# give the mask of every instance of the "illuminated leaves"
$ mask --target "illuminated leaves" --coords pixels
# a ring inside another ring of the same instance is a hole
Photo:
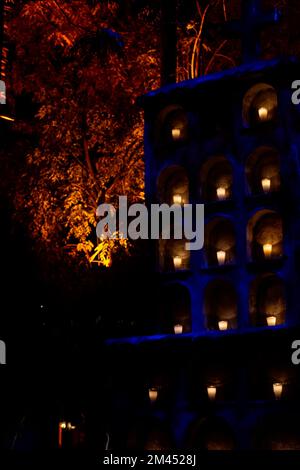
[[[118,252],[122,248],[127,250],[128,246],[128,240],[120,238],[115,239],[107,239],[99,241],[99,242],[94,250],[92,255],[89,259],[90,263],[97,263],[100,267],[101,265],[107,268],[111,266],[114,254]]]
[[[126,240],[102,240],[99,245],[96,235],[96,208],[102,202],[115,203],[119,195],[127,195],[130,201],[142,201],[144,176],[143,153],[143,123],[140,111],[135,104],[136,98],[151,87],[158,86],[159,71],[158,36],[150,22],[145,22],[140,13],[130,21],[120,21],[117,2],[107,2],[101,5],[83,0],[69,2],[61,0],[37,0],[27,3],[10,25],[10,35],[16,46],[16,56],[12,78],[13,88],[19,92],[31,93],[38,109],[32,131],[39,137],[34,149],[26,157],[26,165],[18,186],[15,201],[18,217],[22,216],[35,242],[37,248],[60,260],[66,257],[80,263],[96,262],[100,265],[109,266],[114,256],[129,249]],[[145,41],[145,36],[153,38],[152,48]]]

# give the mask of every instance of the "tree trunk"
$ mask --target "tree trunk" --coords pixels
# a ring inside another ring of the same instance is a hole
[[[177,0],[161,0],[161,84],[162,86],[167,84],[176,82],[177,56],[177,27],[176,20]]]

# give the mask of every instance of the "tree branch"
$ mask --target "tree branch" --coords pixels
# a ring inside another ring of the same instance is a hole
[[[202,16],[200,25],[198,33],[196,38],[194,42],[193,53],[192,51],[191,70],[191,77],[192,79],[196,77],[195,63],[197,56],[197,49],[199,54],[200,54],[200,48],[199,46],[201,41],[201,37],[203,30],[206,17],[209,7],[210,9],[210,4],[208,4],[205,8],[205,9]]]
[[[220,50],[224,47],[227,42],[227,40],[224,40],[215,51],[212,56],[207,65],[205,69],[205,74],[207,74],[208,73],[211,66],[217,55],[218,57]]]
[[[82,139],[83,147],[84,158],[87,166],[88,172],[91,178],[95,184],[97,183],[95,174],[93,166],[91,160],[90,155],[87,138],[87,126],[86,117],[85,113],[82,113],[82,125],[83,135]]]

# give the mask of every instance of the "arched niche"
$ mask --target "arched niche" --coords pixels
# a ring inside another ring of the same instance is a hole
[[[264,261],[276,258],[280,258],[283,254],[283,227],[281,215],[271,210],[261,210],[254,214],[248,222],[247,233],[248,255],[253,261]]]
[[[245,127],[254,127],[268,123],[271,123],[276,121],[278,109],[278,99],[276,90],[269,84],[263,83],[258,83],[249,89],[246,93],[243,100],[243,120]]]
[[[282,451],[291,450],[296,451],[300,451],[300,440],[299,417],[297,414],[293,413],[274,412],[270,415],[259,418],[252,432],[252,437],[255,449],[261,450]]]
[[[155,133],[155,140],[157,144],[163,146],[183,142],[187,140],[189,132],[189,127],[188,116],[186,112],[182,106],[176,105],[170,105],[161,111],[158,117],[156,122]]]
[[[160,420],[154,418],[149,421],[145,432],[144,451],[170,451],[174,446],[169,426],[165,423]]]
[[[157,182],[157,196],[160,203],[168,204],[170,206],[174,204],[181,205],[189,203],[189,181],[185,169],[177,165],[173,165],[166,168],[161,172]],[[190,254],[185,248],[186,240],[182,239],[176,240],[172,235],[174,224],[173,215],[170,222],[171,240],[166,240],[160,239],[158,244],[159,248],[159,264],[160,270],[169,272],[189,269],[189,264]]]
[[[247,160],[246,169],[247,186],[249,194],[257,195],[260,194],[266,194],[278,191],[280,188],[280,158],[277,150],[267,147],[260,147],[251,154]]]
[[[224,330],[237,328],[238,321],[237,320],[238,313],[237,298],[237,294],[234,286],[229,280],[218,279],[210,282],[206,287],[204,294],[204,311],[207,330]]]
[[[286,308],[286,303],[285,288],[283,280],[274,274],[266,274],[261,276],[260,276],[253,280],[250,287],[249,302],[250,321],[253,326],[274,326],[282,324],[285,322]]]
[[[176,240],[172,239],[170,240],[166,240],[160,239],[158,244],[159,250],[159,265],[160,271],[165,272],[178,272],[188,270],[190,265],[190,252],[185,249],[186,240]]]
[[[157,185],[157,193],[158,199],[160,203],[165,203],[171,205],[175,203],[178,204],[187,204],[189,201],[189,181],[185,169],[180,166],[172,165],[172,166],[165,168],[160,174],[158,178]]]
[[[236,447],[236,438],[233,429],[223,417],[213,416],[208,418],[203,418],[192,424],[188,430],[187,443],[186,445],[188,449],[192,449],[214,451],[233,451]]]
[[[217,217],[210,221],[205,228],[205,256],[207,265],[212,266],[229,264],[234,262],[236,253],[236,238],[234,225],[230,219],[223,217]]]
[[[204,163],[200,171],[199,179],[201,199],[207,202],[220,201],[232,198],[233,184],[233,170],[231,164],[225,156],[220,155],[212,157]]]
[[[187,333],[191,331],[191,304],[189,291],[187,287],[178,283],[166,285],[162,290],[160,296],[160,316],[162,329],[164,333]]]
[[[160,420],[152,417],[145,419],[138,419],[128,424],[127,429],[127,435],[123,444],[124,448],[134,451],[149,451],[168,450],[172,449],[172,439],[170,429],[168,425]]]

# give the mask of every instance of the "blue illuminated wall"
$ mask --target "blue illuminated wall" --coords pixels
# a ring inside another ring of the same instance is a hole
[[[172,197],[172,189],[168,192],[170,181],[185,199],[187,193],[180,172],[171,177],[168,168],[180,168],[187,177],[189,203],[205,203],[205,248],[191,253],[189,263],[184,258],[179,270],[172,263],[172,253],[152,242],[152,281],[146,281],[142,297],[136,301],[145,326],[141,335],[107,340],[107,362],[104,373],[109,382],[105,406],[111,448],[125,448],[155,450],[193,449],[220,450],[245,449],[300,449],[299,417],[300,374],[291,361],[291,343],[300,336],[300,318],[298,305],[300,229],[300,111],[291,101],[291,84],[299,75],[299,64],[291,58],[245,65],[222,73],[168,86],[142,97],[141,103],[145,111],[146,204],[156,203]],[[228,192],[225,200],[219,200],[214,185],[218,179]],[[229,263],[221,264],[216,257],[216,247],[224,247]],[[211,171],[210,161],[223,162],[222,171]],[[217,225],[209,224],[217,218],[229,221],[219,229]],[[272,242],[272,253],[269,257],[262,246]],[[220,331],[219,320],[228,321],[228,330]],[[157,389],[157,399],[151,403],[149,391]],[[183,334],[175,334],[174,325],[183,326]],[[216,389],[215,399],[209,399],[210,386]],[[282,387],[280,397],[276,397],[273,386]],[[268,324],[269,317],[276,317],[276,325]],[[236,317],[226,316],[235,306]],[[217,288],[207,292],[210,283]],[[171,258],[164,264],[164,256]]]
[[[148,203],[159,203],[157,186],[160,174],[167,168],[176,165],[184,169],[189,181],[189,203],[205,203],[206,224],[218,217],[223,217],[231,221],[235,232],[235,261],[225,266],[207,266],[205,250],[190,253],[190,269],[164,273],[166,283],[178,282],[187,287],[191,298],[193,333],[206,330],[203,312],[206,286],[215,279],[229,281],[237,290],[238,328],[246,328],[252,325],[249,316],[249,288],[256,277],[274,273],[284,284],[286,306],[285,325],[299,322],[297,299],[297,286],[299,282],[299,272],[297,268],[299,247],[299,183],[299,111],[291,102],[291,84],[298,70],[297,63],[292,60],[277,60],[247,65],[222,73],[170,86],[149,94],[144,99],[145,117],[146,194]],[[268,260],[254,261],[249,253],[249,237],[247,233],[247,226],[252,216],[264,210],[277,212],[282,217],[283,231],[283,246],[281,255]],[[270,194],[251,194],[246,175],[248,158],[261,148],[272,149],[278,152],[279,158],[280,188]],[[199,180],[203,163],[221,155],[231,164],[233,181],[231,194],[227,201],[207,202],[203,199]],[[277,94],[278,104],[277,115],[271,123],[254,126],[248,125],[243,118],[243,101],[249,89],[260,83],[271,85]],[[169,110],[176,106],[186,113],[185,138],[176,142],[164,140],[164,121]]]

